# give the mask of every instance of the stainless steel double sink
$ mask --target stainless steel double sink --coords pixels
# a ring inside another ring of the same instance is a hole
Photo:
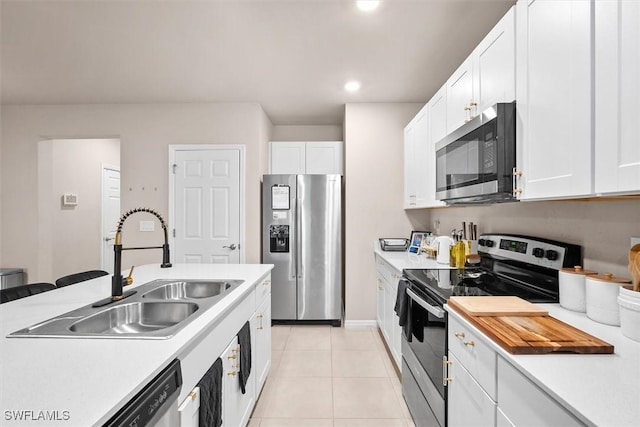
[[[240,280],[156,280],[134,288],[137,293],[120,301],[104,307],[96,308],[91,304],[12,333],[8,337],[86,338],[167,339],[221,300],[230,292],[245,282]]]

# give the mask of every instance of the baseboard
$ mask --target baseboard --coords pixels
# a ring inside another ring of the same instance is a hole
[[[344,327],[347,329],[369,328],[373,327],[377,327],[377,321],[375,320],[344,320]]]

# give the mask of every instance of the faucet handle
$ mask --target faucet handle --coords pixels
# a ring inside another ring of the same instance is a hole
[[[125,278],[124,279],[124,285],[130,285],[133,283],[133,279],[132,275],[134,268],[134,266],[132,266],[127,277]]]

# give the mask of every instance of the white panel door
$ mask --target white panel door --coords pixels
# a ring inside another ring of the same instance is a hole
[[[240,160],[240,151],[235,149],[210,149],[206,150],[177,150],[175,154],[174,181],[175,209],[175,231],[174,250],[176,263],[230,263],[235,264],[240,262]]]
[[[473,89],[473,59],[470,55],[451,76],[446,83],[447,105],[447,134],[452,132],[467,122],[471,117],[473,112],[475,111],[473,103],[474,96]]]
[[[597,0],[595,4],[595,174],[595,193],[634,192],[640,191],[640,79],[640,1],[632,0]]]
[[[337,141],[335,142],[307,142],[305,148],[305,174],[336,174],[343,175],[343,153],[342,142]]]
[[[103,165],[102,170],[102,220],[101,257],[101,269],[113,275],[114,259],[114,252],[113,248],[115,236],[120,215],[120,172],[119,167]]]

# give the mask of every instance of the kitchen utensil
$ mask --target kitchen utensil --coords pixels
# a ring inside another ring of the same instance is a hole
[[[502,316],[506,315],[523,316],[534,316],[547,315],[548,311],[538,306],[518,297],[512,296],[451,296],[448,301],[448,304],[453,306],[463,312],[473,316]]]
[[[453,239],[448,236],[439,236],[435,241],[435,245],[437,249],[437,253],[436,262],[440,264],[449,264],[450,260],[450,247],[454,244]]]
[[[640,244],[635,244],[631,249],[629,253],[629,264],[628,268],[632,276],[632,287],[634,291],[640,291]]]
[[[586,276],[598,274],[596,271],[589,270],[585,270],[580,266],[576,266],[572,268],[564,268],[559,271],[559,301],[561,306],[567,309],[580,312],[586,312],[586,301],[585,280]]]
[[[619,289],[623,285],[631,283],[628,279],[614,277],[610,272],[603,275],[593,275],[587,276],[585,280],[586,300],[586,313],[588,317],[597,322],[616,326],[620,326],[619,305],[618,301]]]

